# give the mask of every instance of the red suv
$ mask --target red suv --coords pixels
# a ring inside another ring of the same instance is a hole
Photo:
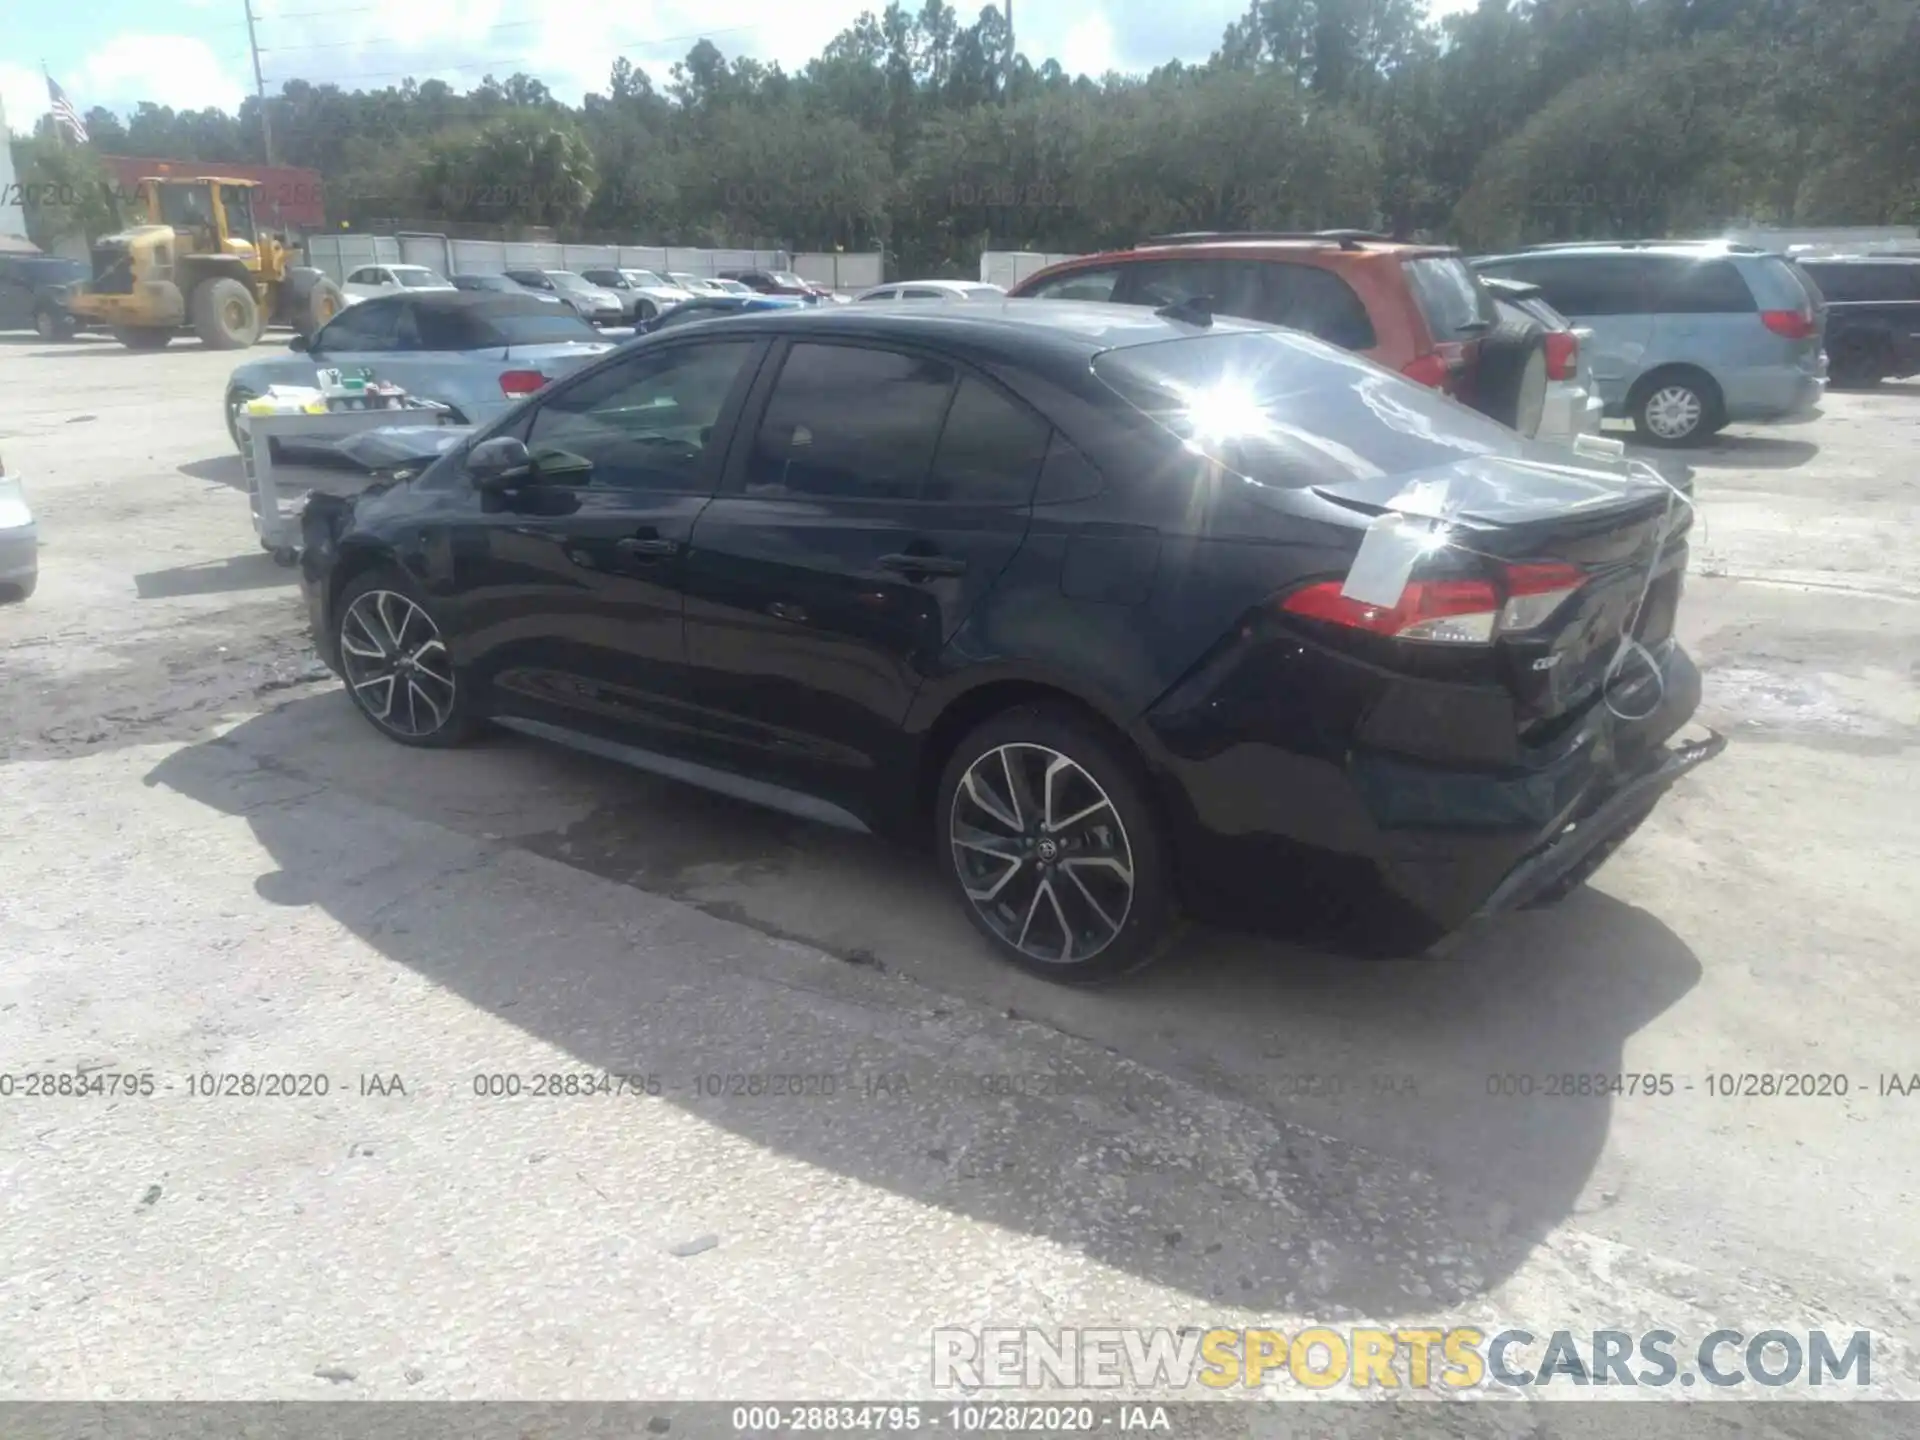
[[[1300,329],[1450,394],[1526,435],[1536,433],[1544,405],[1549,370],[1544,329],[1526,318],[1503,319],[1488,292],[1457,250],[1442,246],[1400,243],[1362,231],[1203,233],[1160,236],[1130,250],[1079,257],[1039,271],[1012,288],[1011,296],[1149,305],[1158,308],[1204,301],[1209,311]]]

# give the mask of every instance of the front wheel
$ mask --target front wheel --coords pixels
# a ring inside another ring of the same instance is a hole
[[[334,623],[342,676],[355,706],[387,737],[405,745],[444,749],[465,742],[477,727],[466,690],[438,625],[409,581],[396,570],[382,568],[353,578],[340,596]]]
[[[71,320],[49,309],[41,308],[34,313],[34,328],[40,339],[50,341],[63,341],[73,339],[76,328]]]
[[[1158,957],[1171,937],[1176,916],[1163,834],[1136,763],[1090,723],[1067,709],[1021,707],[988,720],[963,741],[947,763],[937,802],[937,838],[943,865],[973,923],[1005,958],[1033,973],[1067,983],[1091,983],[1127,974]]]

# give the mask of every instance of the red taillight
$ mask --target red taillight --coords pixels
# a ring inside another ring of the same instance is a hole
[[[1570,331],[1549,331],[1545,337],[1545,354],[1548,378],[1554,381],[1569,381],[1576,378],[1579,343],[1577,335]]]
[[[1529,630],[1552,614],[1585,580],[1580,568],[1560,563],[1507,565],[1500,588],[1485,579],[1410,579],[1395,607],[1372,606],[1343,597],[1341,581],[1321,582],[1294,592],[1285,599],[1281,608],[1291,614],[1387,637],[1444,643],[1490,643],[1498,633]]]
[[[511,370],[500,373],[499,384],[503,395],[513,397],[531,394],[544,387],[549,380],[542,372],[526,370]]]
[[[1805,340],[1813,337],[1816,332],[1816,325],[1813,317],[1808,313],[1792,310],[1768,310],[1760,312],[1761,321],[1771,332],[1791,340]]]
[[[1403,367],[1402,374],[1424,385],[1445,391],[1451,390],[1453,370],[1439,353],[1429,353],[1418,358]]]

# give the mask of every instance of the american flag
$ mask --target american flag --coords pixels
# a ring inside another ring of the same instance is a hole
[[[88,133],[81,116],[62,90],[49,74],[47,82],[51,103],[51,112],[56,121],[68,129],[76,143],[88,144]]]

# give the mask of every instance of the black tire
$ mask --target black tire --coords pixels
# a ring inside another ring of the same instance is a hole
[[[324,325],[347,306],[343,292],[328,278],[321,276],[313,281],[305,295],[295,308],[293,322],[295,330],[310,341]]]
[[[1725,426],[1724,407],[1718,387],[1705,373],[1687,368],[1654,371],[1636,383],[1630,395],[1627,408],[1639,439],[1647,444],[1676,448],[1703,444]],[[1678,428],[1686,413],[1696,417],[1691,428]]]
[[[1831,387],[1842,389],[1870,389],[1882,384],[1892,366],[1886,340],[1877,334],[1844,334],[1829,347],[1829,378]]]
[[[1481,340],[1475,377],[1475,408],[1528,438],[1537,435],[1544,411],[1548,376],[1544,327],[1526,315],[1501,307],[1501,319]]]
[[[643,325],[657,318],[659,312],[658,307],[651,299],[644,299],[637,300],[632,324]]]
[[[166,348],[171,342],[176,332],[170,327],[115,327],[112,332],[117,341],[130,350],[155,351]]]
[[[36,309],[33,316],[35,332],[43,341],[64,341],[72,339],[76,332],[74,324],[70,317],[43,306]]]
[[[1090,721],[1066,706],[1030,705],[1007,710],[981,724],[959,744],[944,768],[934,814],[934,838],[943,871],[970,920],[1005,959],[1036,975],[1058,982],[1088,984],[1111,980],[1140,969],[1163,953],[1177,932],[1177,913],[1165,835],[1138,762]],[[1038,822],[1045,783],[1035,788],[1055,759],[1068,763],[1051,781],[1052,799],[1066,814],[1051,832]],[[1006,802],[1020,776],[1026,777],[1026,804]],[[998,865],[999,855],[979,847],[1004,840],[1010,869]],[[1057,826],[1078,811],[1085,824]],[[982,766],[964,795],[961,789],[978,762]],[[955,833],[975,838],[976,844],[955,843]],[[1021,826],[1008,825],[1016,809]]]
[[[254,344],[262,332],[262,321],[256,297],[247,285],[232,277],[220,277],[204,281],[192,291],[189,302],[192,326],[202,343],[209,349],[224,350],[246,348]]]
[[[32,597],[37,587],[37,574],[23,581],[0,584],[0,603],[21,603]]]
[[[397,568],[382,566],[354,575],[337,598],[330,621],[349,698],[376,729],[397,743],[424,748],[452,748],[470,739],[480,726],[470,700],[466,681],[446,654],[437,621],[418,587]],[[385,687],[367,675],[382,667],[373,663],[363,672],[357,658],[372,644],[389,651],[380,630],[383,623],[389,639],[397,628],[402,645],[412,651],[422,640],[422,634],[397,606],[377,598],[385,595],[403,601],[432,626],[431,639],[441,642],[443,688],[424,679],[425,664],[416,667],[411,677],[400,671]],[[368,599],[377,618],[369,626],[361,601]],[[437,722],[427,726],[408,722],[432,718]],[[406,700],[406,711],[395,708],[400,700]]]

